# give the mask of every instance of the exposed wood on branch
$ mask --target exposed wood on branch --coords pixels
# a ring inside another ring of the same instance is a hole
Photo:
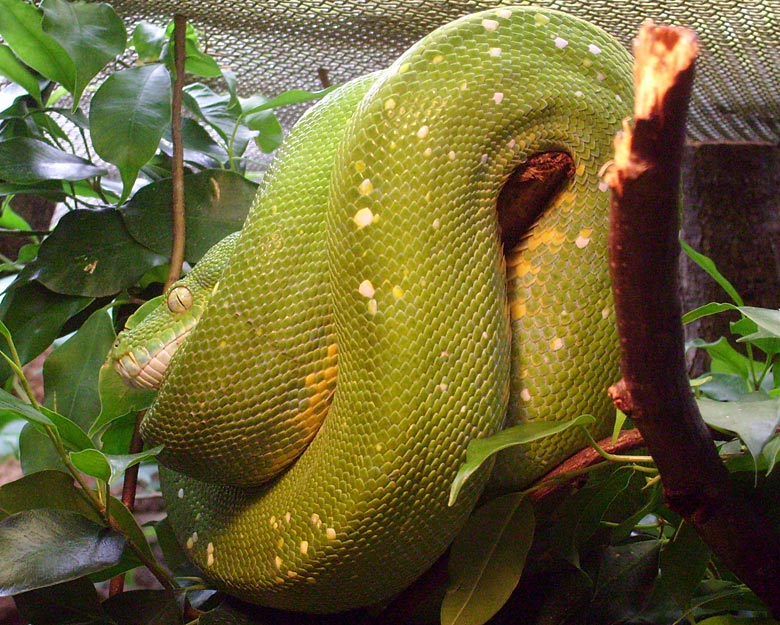
[[[776,592],[780,574],[780,534],[774,521],[764,517],[761,508],[736,491],[699,413],[686,375],[680,305],[677,293],[679,175],[685,132],[685,120],[698,50],[694,35],[686,29],[659,27],[646,22],[635,44],[636,107],[634,129],[627,126],[615,145],[615,165],[609,177],[613,192],[610,241],[610,263],[621,352],[622,380],[609,391],[616,405],[634,420],[661,473],[667,505],[694,526],[704,541],[771,609],[775,617],[780,616],[780,593]]]

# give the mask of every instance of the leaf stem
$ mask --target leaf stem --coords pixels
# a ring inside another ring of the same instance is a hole
[[[591,445],[602,457],[611,462],[628,463],[653,463],[653,458],[648,455],[629,455],[613,454],[606,451],[597,443],[588,430],[583,428],[584,431]]]

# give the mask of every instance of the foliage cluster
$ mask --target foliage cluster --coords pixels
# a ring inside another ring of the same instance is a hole
[[[151,395],[127,391],[103,362],[130,307],[159,293],[170,251],[172,28],[138,23],[128,41],[124,24],[109,5],[45,0],[37,7],[24,0],[0,0],[0,74],[10,81],[0,91],[0,228],[29,231],[29,226],[10,208],[13,195],[27,194],[62,202],[69,210],[51,233],[33,233],[17,259],[5,259],[3,269],[14,278],[0,305],[4,391],[0,391],[0,443],[19,454],[25,477],[0,488],[0,594],[13,595],[24,618],[33,625],[153,623],[185,623],[188,605],[201,609],[200,625],[290,622],[287,615],[240,605],[210,591],[184,557],[166,520],[142,528],[110,488],[130,465],[151,462],[157,449],[128,454],[137,411],[150,404]],[[767,623],[765,607],[706,548],[695,533],[664,505],[657,473],[649,457],[605,455],[605,462],[589,470],[587,484],[532,506],[527,492],[500,496],[478,508],[449,553],[449,577],[431,580],[424,599],[406,620],[457,625],[492,623],[676,623],[685,620],[704,624]],[[184,92],[187,214],[187,261],[194,264],[213,243],[240,227],[257,185],[246,176],[250,142],[271,152],[282,138],[274,107],[317,98],[321,93],[289,92],[274,99],[238,97],[236,76],[203,51],[196,30],[187,27],[186,71],[206,82],[190,82]],[[776,493],[780,388],[780,312],[746,307],[733,287],[706,258],[688,251],[722,285],[734,303],[714,303],[687,314],[686,321],[732,309],[742,316],[731,328],[746,348],[745,355],[726,340],[691,345],[712,355],[712,373],[693,382],[705,420],[724,435],[720,453],[744,489]],[[572,427],[586,427],[593,419],[585,414],[572,422],[553,426],[525,425],[475,443],[451,494],[496,451]],[[113,576],[144,565],[154,572],[164,589],[129,591],[102,601],[96,589]],[[45,398],[39,404],[20,367],[55,342],[44,366]],[[305,618],[305,623],[391,622],[397,602],[379,609],[331,618]],[[150,543],[158,544],[165,556],[161,562]],[[121,182],[107,175],[113,166]]]

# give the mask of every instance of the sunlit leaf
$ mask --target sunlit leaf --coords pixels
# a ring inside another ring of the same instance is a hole
[[[40,4],[44,14],[43,29],[55,39],[67,51],[75,66],[75,83],[72,90],[75,110],[84,89],[93,77],[108,63],[125,50],[127,36],[124,24],[121,19],[110,5],[103,3],[69,2],[65,0],[45,0]]]
[[[95,150],[101,157],[119,168],[123,183],[122,201],[129,195],[141,167],[153,156],[166,129],[170,125],[171,109],[171,76],[163,64],[153,64],[130,68],[111,74],[93,96],[90,108],[90,123],[92,140]]]
[[[72,580],[115,564],[121,556],[126,540],[118,533],[95,523],[75,512],[44,508],[36,510],[18,512],[0,522],[0,557],[4,564],[0,571],[0,596],[12,595]]]
[[[476,511],[471,517],[453,544],[449,560],[450,585],[441,607],[441,625],[481,625],[489,620],[503,605],[509,597],[520,579],[533,539],[535,523],[533,507],[527,498],[516,493],[494,499]]]
[[[460,467],[451,487],[449,499],[449,506],[454,504],[460,491],[467,479],[495,454],[502,450],[512,447],[525,444],[560,433],[572,427],[587,427],[596,421],[592,415],[582,415],[570,421],[562,422],[527,422],[506,429],[490,437],[471,440],[467,448],[467,455],[465,463]]]

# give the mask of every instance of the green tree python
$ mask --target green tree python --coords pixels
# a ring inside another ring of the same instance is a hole
[[[197,270],[166,294],[167,310],[189,312],[197,285],[211,301],[168,367],[156,400],[141,426],[146,441],[163,445],[161,478],[171,524],[190,558],[218,588],[249,601],[294,611],[334,612],[378,602],[400,592],[444,552],[476,504],[490,473],[484,470],[468,482],[454,506],[448,506],[448,492],[471,439],[491,435],[507,423],[598,415],[600,435],[611,426],[606,387],[616,378],[615,339],[605,248],[609,194],[598,176],[631,102],[631,60],[624,48],[602,30],[562,13],[530,7],[502,7],[463,18],[435,31],[408,50],[387,70],[350,82],[325,97],[298,120],[270,167],[240,235],[200,261]],[[497,196],[508,176],[534,153],[561,150],[572,156],[576,173],[513,250],[502,251],[495,209]],[[502,488],[525,485],[586,444],[581,432],[551,439],[498,460],[493,475]],[[117,367],[131,375],[155,355],[119,357]],[[156,339],[164,354],[161,372],[180,338]]]

